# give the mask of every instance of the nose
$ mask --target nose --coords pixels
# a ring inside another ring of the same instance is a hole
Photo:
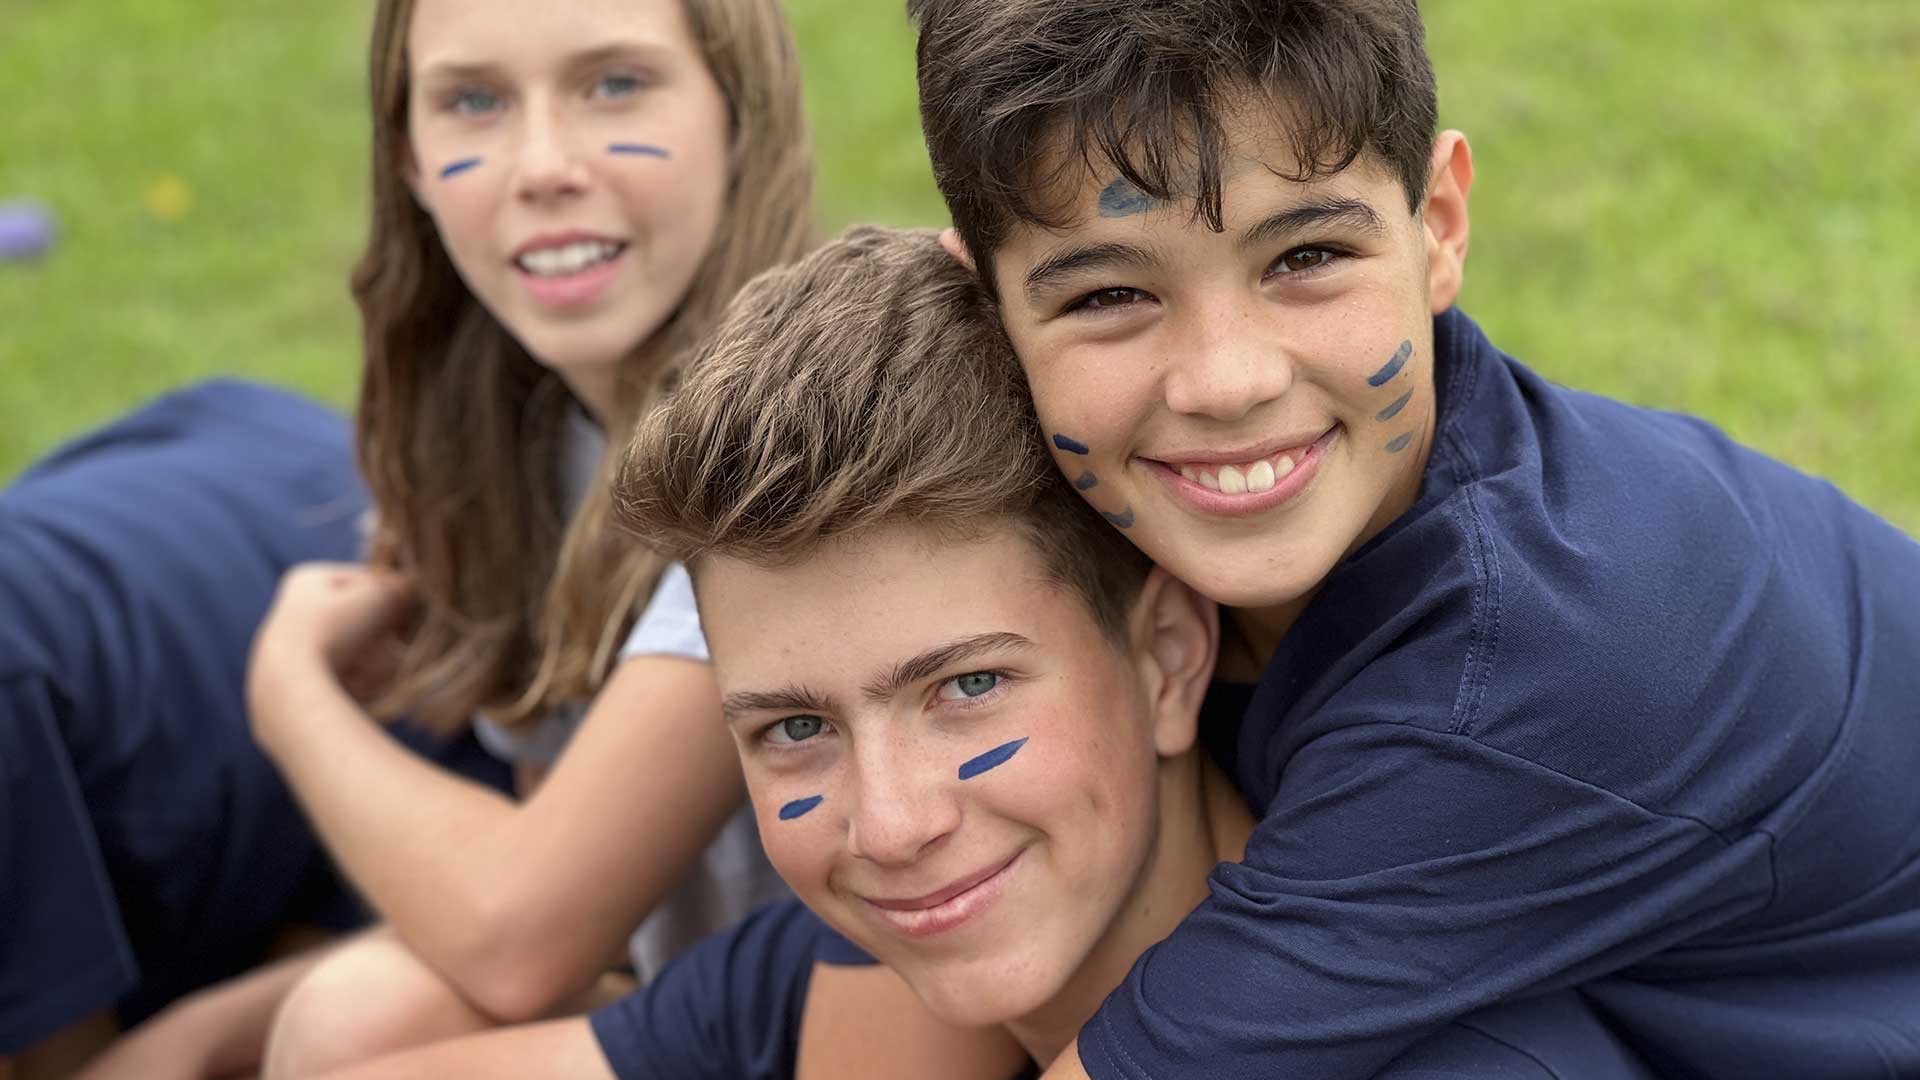
[[[1223,307],[1194,312],[1174,338],[1162,385],[1168,407],[1177,413],[1235,422],[1286,393],[1294,381],[1294,359],[1284,345],[1285,337],[1260,323],[1264,314]]]
[[[521,136],[515,168],[515,191],[520,200],[536,203],[548,202],[581,191],[587,186],[590,176],[568,117],[558,107],[531,100],[523,113]]]
[[[856,752],[856,792],[848,825],[848,849],[853,856],[890,868],[907,866],[926,855],[957,828],[961,816],[958,803],[944,781],[953,771],[937,769],[903,740],[874,740]]]

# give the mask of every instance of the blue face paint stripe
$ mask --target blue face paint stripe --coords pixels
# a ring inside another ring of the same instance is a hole
[[[1028,742],[1028,738],[1021,738],[995,748],[962,764],[958,771],[958,778],[964,781],[995,768],[1007,762]]]
[[[823,796],[817,795],[789,802],[778,811],[779,820],[786,821],[801,817],[819,806],[823,800]]]
[[[1147,212],[1157,201],[1142,191],[1123,176],[1112,181],[1100,194],[1098,201],[1098,213],[1106,218],[1121,218]]]
[[[1376,417],[1377,421],[1384,422],[1389,421],[1403,410],[1413,395],[1414,391],[1410,390],[1380,412]]]
[[[1089,447],[1064,435],[1057,434],[1053,436],[1053,444],[1061,450],[1078,455],[1085,456],[1090,453]]]
[[[456,161],[445,166],[440,173],[440,178],[444,180],[452,178],[475,168],[483,163],[483,159],[476,157]]]
[[[1370,387],[1381,387],[1399,373],[1411,357],[1413,349],[1412,342],[1405,340],[1387,364],[1367,380]]]
[[[1398,453],[1406,449],[1413,439],[1414,432],[1407,432],[1395,438],[1386,445],[1386,450],[1390,453]]]
[[[1085,471],[1074,483],[1074,487],[1081,492],[1085,492],[1097,486],[1098,482],[1096,475],[1090,471]]]
[[[1110,523],[1123,530],[1131,528],[1135,520],[1133,509],[1128,505],[1120,515],[1102,511],[1102,516]]]
[[[615,143],[609,145],[608,152],[612,154],[647,156],[663,159],[667,159],[671,156],[669,152],[662,148],[646,144],[630,143]]]

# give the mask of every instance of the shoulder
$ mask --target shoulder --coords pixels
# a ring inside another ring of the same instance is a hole
[[[691,579],[683,565],[674,562],[665,568],[647,603],[638,616],[620,653],[622,659],[644,655],[677,657],[705,662],[710,657],[701,627]]]
[[[1552,387],[1484,342],[1463,318],[1436,328],[1438,337],[1473,335],[1444,374],[1443,418],[1425,491],[1413,510],[1336,570],[1276,656],[1254,709],[1290,728],[1291,747],[1342,724],[1385,720],[1472,738],[1640,801],[1714,819],[1769,804],[1813,768],[1832,739],[1854,689],[1853,668],[1865,642],[1859,616],[1866,588],[1858,567],[1861,530],[1881,536],[1877,521],[1822,484],[1737,446],[1706,424]],[[1920,589],[1920,551],[1885,537],[1877,559]]]
[[[705,938],[668,965],[651,984],[590,1016],[596,1037],[617,1074],[765,1078],[791,1076],[796,1058],[800,1025],[817,947],[830,930],[797,900],[769,904],[726,931]]]

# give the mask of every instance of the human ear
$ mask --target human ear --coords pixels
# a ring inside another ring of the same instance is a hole
[[[954,227],[950,226],[940,230],[938,237],[940,245],[955,259],[971,271],[976,270],[975,263],[967,246]]]
[[[1469,232],[1468,200],[1473,177],[1471,152],[1465,135],[1458,131],[1450,130],[1441,134],[1436,142],[1430,162],[1428,187],[1422,212],[1422,221],[1427,247],[1430,312],[1437,315],[1453,305],[1462,287]]]
[[[1131,622],[1132,651],[1151,710],[1156,751],[1162,758],[1174,758],[1191,750],[1197,736],[1198,715],[1213,674],[1219,646],[1219,624],[1217,606],[1157,566],[1150,573],[1135,604]]]

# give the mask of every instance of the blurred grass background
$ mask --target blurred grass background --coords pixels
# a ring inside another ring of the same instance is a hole
[[[1464,305],[1504,348],[1568,385],[1708,417],[1748,443],[1834,481],[1911,532],[1920,530],[1920,43],[1920,4],[1909,0],[1554,0],[1430,0],[1425,4],[1445,123],[1468,131],[1477,157],[1473,250]],[[0,266],[0,480],[64,437],[174,385],[217,372],[266,379],[348,405],[357,376],[357,325],[344,280],[362,239],[366,133],[361,68],[370,0],[268,5],[251,0],[0,1],[0,201],[31,197],[55,208],[62,236],[48,259]],[[789,0],[805,59],[820,166],[818,215],[826,232],[858,219],[924,225],[943,219],[916,130],[910,33],[899,0]]]

